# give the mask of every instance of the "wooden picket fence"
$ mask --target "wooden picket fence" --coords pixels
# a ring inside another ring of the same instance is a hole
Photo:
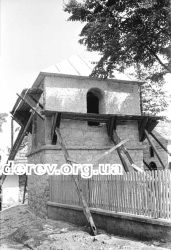
[[[82,189],[83,193],[87,200],[89,207],[102,209],[117,212],[121,212],[129,214],[140,215],[156,218],[171,219],[171,170],[160,170],[156,171],[147,171],[143,173],[133,172],[124,173],[124,175],[98,175],[88,179],[83,179],[79,176],[78,176],[80,188]],[[71,176],[59,175],[61,176],[50,176],[50,201],[58,203],[76,205],[80,205],[80,201],[77,194],[76,188]]]

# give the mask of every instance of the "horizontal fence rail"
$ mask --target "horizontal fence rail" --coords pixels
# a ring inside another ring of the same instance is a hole
[[[89,206],[93,208],[98,208],[116,212],[120,212],[137,215],[141,215],[156,218],[171,219],[171,170],[157,170],[155,171],[147,171],[143,173],[133,172],[124,173],[124,175],[98,175],[88,179],[83,179],[79,176],[78,176],[80,188],[81,188]],[[50,201],[60,203],[74,205],[81,205],[79,198],[77,194],[76,188],[71,176],[59,175],[61,176],[50,176]]]

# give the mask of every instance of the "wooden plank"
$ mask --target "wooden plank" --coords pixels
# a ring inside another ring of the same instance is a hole
[[[171,170],[168,170],[169,174],[169,216],[171,220]]]
[[[156,212],[156,207],[155,200],[156,196],[154,182],[154,172],[156,171],[153,171],[151,172],[152,176],[152,180],[151,178],[152,184],[152,194],[151,192],[152,198],[152,217],[156,218],[156,214],[155,216]]]
[[[11,116],[13,119],[14,120],[22,127],[23,127],[23,125],[21,121],[12,115],[12,113],[10,111]]]
[[[147,192],[146,185],[147,187],[146,175],[144,171],[143,176],[143,184],[144,198],[144,207],[145,207],[144,211],[144,215],[147,216]]]
[[[150,218],[150,181],[149,180],[150,176],[150,172],[146,172],[146,180],[147,186],[146,184],[147,198],[147,214]]]
[[[29,118],[29,119],[25,127],[22,127],[20,132],[19,133],[17,138],[12,149],[11,150],[10,154],[7,161],[8,164],[8,161],[13,160],[14,160],[15,157],[22,142],[29,127],[32,121],[33,117],[35,113],[35,111],[33,111]],[[1,180],[1,184],[2,186],[6,177],[6,175],[2,174]]]
[[[158,177],[159,191],[159,216],[161,219],[163,214],[162,209],[162,174],[161,176],[162,171],[158,171]]]
[[[154,172],[154,176],[155,182],[154,183],[155,187],[156,199],[156,213],[155,218],[159,218],[159,185],[158,176],[158,172],[156,169]]]
[[[101,114],[89,113],[85,113],[67,112],[62,112],[62,118],[66,119],[70,119],[78,117],[82,117],[97,118],[104,119],[104,121],[106,121],[113,117],[113,116],[117,116],[117,119],[121,121],[130,120],[140,120],[140,121],[145,118],[149,118],[149,116],[134,115],[130,115],[112,114]],[[49,110],[43,110],[41,113],[44,115],[48,116],[52,116],[56,113],[60,112],[60,110],[55,111]],[[150,116],[150,119],[155,121],[156,120],[160,120],[164,117],[160,116]]]
[[[96,183],[95,181],[96,185],[96,206],[100,208],[100,203],[99,190],[99,185],[100,185],[98,181],[97,180],[98,176],[94,176]]]
[[[162,141],[158,140],[158,138],[151,132],[150,134],[158,143],[168,154],[169,155],[171,156],[171,154],[167,149],[161,142]]]
[[[159,122],[150,118],[149,119],[149,120],[147,124],[146,129],[148,132],[148,133],[152,133],[151,132],[157,125],[158,123]]]
[[[118,182],[117,177],[118,177],[116,174],[115,179],[116,193],[116,214],[119,210],[119,198],[118,191],[119,193],[118,188]]]
[[[56,113],[53,117],[53,119],[51,131],[51,143],[52,145],[56,144],[56,141],[54,135],[55,135],[55,131],[56,127],[59,128],[60,126],[61,117],[61,113]]]
[[[142,215],[142,205],[143,201],[142,194],[142,183],[141,179],[142,173],[140,174],[141,173],[137,173],[138,187],[138,193],[139,207],[139,214]]]
[[[43,121],[44,119],[44,118],[37,110],[37,108],[32,107],[32,105],[25,99],[18,94],[17,95],[21,100],[22,98],[22,102],[23,100],[26,104],[27,102],[27,105],[40,117]],[[39,105],[38,103],[37,106]]]
[[[56,120],[57,122],[58,113],[54,113],[56,114],[53,116],[52,126],[51,131],[51,142],[52,146],[53,144],[57,144],[56,143],[54,140],[55,131],[56,127]]]
[[[135,201],[135,196],[134,181],[134,177],[133,172],[130,172],[130,176],[131,190],[132,191],[131,194],[132,208],[132,214],[136,214]]]
[[[129,175],[130,174],[126,173],[125,174],[127,181],[127,195],[128,199],[127,197],[128,201],[128,213],[131,213],[131,203],[130,190],[130,180]]]
[[[163,168],[164,170],[165,168],[163,161],[162,163],[161,157],[160,157],[157,149],[151,139],[147,131],[145,129],[145,134],[149,143],[152,147],[155,153]]]
[[[14,121],[12,116],[11,119],[11,149],[13,147],[14,137],[14,126],[13,123],[14,125],[13,121]]]
[[[98,203],[100,208],[102,208],[102,204],[101,193],[101,181],[98,180],[101,180],[101,176],[99,175],[96,176],[97,180],[96,178],[97,181],[98,193],[97,192],[98,196]]]
[[[169,195],[168,190],[168,171],[167,170],[163,171],[165,172],[165,185],[166,189],[165,187],[166,195],[166,218],[169,219],[169,208],[168,195]]]
[[[136,210],[136,211],[139,216],[139,204],[138,189],[138,183],[137,176],[137,172],[133,172],[133,173],[135,180],[135,190],[136,204],[135,202]]]
[[[150,206],[150,217],[153,217],[153,208],[152,193],[152,172],[149,172],[149,192]]]
[[[112,141],[113,135],[113,130],[116,130],[116,128],[117,116],[113,116],[110,120],[109,125],[109,137],[110,141]]]
[[[117,145],[113,147],[109,150],[104,153],[93,160],[91,160],[87,163],[95,164],[96,163],[101,159],[107,156],[112,152],[120,147],[129,140],[127,139],[125,140],[124,140],[117,144]]]
[[[140,177],[140,187],[139,185],[141,197],[140,201],[141,207],[141,215],[143,215],[143,217],[145,212],[144,211],[144,202],[145,196],[144,192],[143,179],[143,174],[145,173],[141,173],[139,179]]]
[[[165,178],[164,171],[162,171],[162,194],[163,198],[162,196],[163,200],[162,198],[163,206],[163,217],[165,220],[166,216],[166,208],[165,203],[166,199],[165,198]]]
[[[123,203],[124,205],[123,210],[126,214],[128,212],[127,209],[127,184],[126,175],[124,175],[122,176],[123,182]]]
[[[116,175],[117,180],[117,184],[118,196],[118,211],[121,212],[121,194],[120,196],[121,192],[119,180],[119,175]]]
[[[139,126],[138,130],[139,128],[139,140],[140,142],[144,141],[145,137],[144,131],[145,131],[146,126],[148,122],[148,119],[150,119],[146,117],[144,118],[143,119],[140,123]]]
[[[82,191],[80,189],[77,181],[72,174],[72,178],[76,186],[78,195],[79,196],[82,203],[82,205],[83,211],[86,217],[89,224],[90,224],[90,228],[93,235],[97,235],[97,230],[95,226],[94,222],[89,209],[85,198],[83,195]],[[57,134],[58,140],[61,146],[64,156],[66,162],[72,165],[72,162],[68,160],[69,156],[68,152],[66,148],[63,140],[59,129],[57,127],[56,130],[55,130]]]
[[[23,195],[23,199],[22,204],[24,204],[25,200],[26,191],[27,185],[27,181],[28,179],[26,174],[25,178],[26,176],[24,187]]]
[[[109,175],[108,177],[107,175],[108,183],[108,198],[109,208],[110,212],[112,207],[112,203],[111,190],[111,175]]]
[[[123,212],[123,194],[122,196],[123,191],[122,182],[121,175],[118,175],[119,182],[120,190],[120,211]]]
[[[129,169],[125,160],[123,156],[123,154],[121,150],[121,148],[117,148],[117,152],[121,161],[122,164],[125,171],[125,172],[129,172]],[[114,144],[115,145],[117,145],[119,142],[117,138],[117,135],[115,129],[113,132],[113,136],[112,141]]]
[[[97,208],[98,207],[97,203],[98,205],[97,189],[97,184],[96,177],[94,174],[91,179],[87,181],[90,183],[89,188],[89,190],[90,194],[94,194],[91,196],[93,196],[93,200],[94,208]],[[89,197],[91,197],[90,195]]]
[[[151,171],[152,171],[152,169],[149,164],[148,165],[144,159],[143,158],[143,162],[147,168]]]
[[[94,179],[94,174],[90,180],[88,178],[87,183],[87,193],[86,191],[87,194],[88,206],[91,206],[91,199],[92,191],[94,194],[95,190]],[[91,185],[92,182],[93,180],[93,189],[92,187],[92,183]]]
[[[141,170],[138,166],[136,166],[131,157],[128,151],[124,145],[122,145],[121,148],[122,152],[123,151],[131,165],[135,171],[138,171],[143,172],[142,168]],[[115,142],[117,143],[121,142],[121,140],[117,134],[115,130],[114,131],[114,137],[113,137]]]
[[[40,108],[43,109],[44,109],[44,106],[37,100],[30,94],[27,95],[37,104],[38,103]]]

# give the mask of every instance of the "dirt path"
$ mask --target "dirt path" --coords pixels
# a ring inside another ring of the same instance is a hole
[[[95,237],[89,235],[87,228],[81,228],[65,222],[41,219],[37,217],[30,212],[25,205],[19,205],[2,211],[0,220],[1,224],[1,233],[0,237],[1,241],[1,245],[0,249],[3,250],[22,249],[47,250],[89,250],[87,249],[96,250],[112,250],[116,249],[135,250],[151,250],[149,249],[157,250],[166,249],[171,249],[171,244],[158,242],[141,242],[129,239],[118,237],[113,236],[101,231],[99,235]]]

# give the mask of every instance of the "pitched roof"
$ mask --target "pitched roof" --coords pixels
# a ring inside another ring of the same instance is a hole
[[[160,122],[155,128],[154,130],[159,134],[165,139],[167,140],[171,140],[171,122]]]
[[[68,59],[66,59],[60,62],[41,71],[42,72],[54,73],[63,74],[73,75],[82,76],[89,76],[94,68],[95,66],[95,64],[91,62],[91,61],[84,57],[78,56],[80,55],[76,55]],[[116,79],[123,80],[136,80],[136,81],[138,80],[125,74],[115,70],[113,73],[113,74]]]

